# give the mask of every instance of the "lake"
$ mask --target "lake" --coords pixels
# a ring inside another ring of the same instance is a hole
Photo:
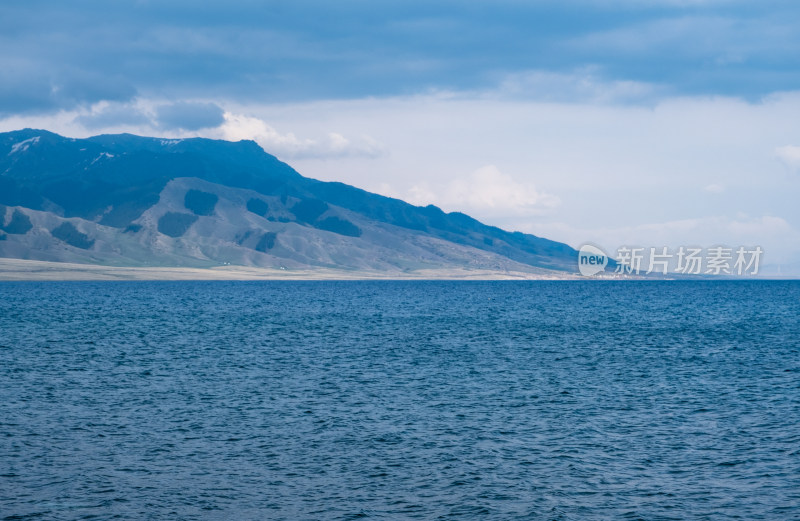
[[[513,520],[670,519],[800,519],[800,281],[531,281],[455,282],[451,281],[97,282],[0,283],[0,519],[394,520],[415,519]]]

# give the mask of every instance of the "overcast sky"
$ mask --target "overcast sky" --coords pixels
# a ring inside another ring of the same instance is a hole
[[[0,11],[0,131],[36,126],[74,137],[121,131],[172,137],[195,136],[254,140],[308,177],[342,181],[418,204],[436,204],[447,210],[462,210],[488,223],[568,242],[575,247],[591,241],[613,252],[619,246],[763,246],[766,262],[800,274],[800,4],[796,0],[776,1],[699,0],[381,1],[70,1],[3,0]]]

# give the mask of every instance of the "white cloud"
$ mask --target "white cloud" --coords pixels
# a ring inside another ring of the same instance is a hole
[[[642,82],[604,79],[598,67],[586,67],[568,74],[545,71],[531,71],[508,75],[494,93],[501,96],[554,102],[594,103],[598,104],[640,102],[652,100],[661,89],[655,85]]]
[[[746,214],[779,217],[790,226],[784,241],[778,236],[771,238],[769,259],[800,254],[792,244],[800,222],[795,199],[800,190],[800,176],[786,176],[773,150],[800,134],[800,120],[793,116],[800,110],[800,93],[777,94],[754,103],[725,97],[666,98],[651,105],[638,104],[547,102],[485,93],[440,95],[324,102],[251,108],[254,114],[280,128],[291,128],[301,135],[312,135],[317,128],[338,128],[343,135],[370,134],[392,151],[378,158],[342,157],[335,161],[300,158],[290,161],[303,175],[319,179],[340,181],[419,204],[435,204],[448,211],[463,211],[489,224],[581,245],[586,240],[616,245],[631,241],[686,244],[725,241],[733,232],[709,232],[706,216]],[[478,165],[494,165],[495,170],[475,171]],[[745,242],[758,244],[758,236]]]
[[[423,206],[436,203],[439,199],[427,183],[423,182],[422,183],[411,187],[405,197],[400,194],[394,195],[415,205]],[[388,190],[388,193],[394,193],[394,189],[388,184],[384,183],[382,186]]]
[[[777,147],[775,150],[775,154],[787,167],[800,171],[800,146],[787,145],[785,146]]]
[[[755,217],[741,214],[733,217],[723,216],[711,216],[654,223],[633,224],[624,226],[598,227],[578,227],[565,223],[534,223],[523,227],[523,231],[566,242],[575,247],[585,243],[596,243],[612,254],[621,246],[651,247],[676,249],[681,246],[690,246],[706,248],[720,246],[732,248],[761,246],[764,251],[764,262],[773,265],[788,265],[796,261],[800,252],[800,231],[794,228],[783,218],[769,215]]]
[[[734,237],[748,238],[753,243],[759,240],[770,240],[777,239],[782,241],[794,239],[795,248],[800,250],[800,234],[795,230],[789,224],[785,219],[774,216],[764,216],[756,218],[750,218],[746,216],[741,216],[736,219],[731,220],[726,223],[726,230]]]
[[[660,98],[649,104],[624,104],[589,101],[541,102],[534,98],[497,91],[478,93],[445,93],[407,97],[331,100],[300,104],[250,105],[218,101],[228,111],[222,127],[193,133],[164,132],[163,137],[203,136],[230,139],[256,139],[267,151],[289,161],[302,175],[323,180],[339,181],[420,204],[434,203],[449,211],[464,211],[489,224],[577,244],[590,240],[608,247],[626,243],[653,244],[761,244],[770,259],[784,258],[800,262],[800,218],[795,197],[800,191],[800,175],[787,175],[786,167],[800,173],[800,146],[792,144],[800,133],[800,92],[778,93],[755,102],[723,97]],[[45,128],[76,138],[104,132],[160,133],[151,127],[100,128],[89,130],[76,122],[76,112],[0,120],[0,129]],[[146,114],[163,99],[146,103],[140,100],[134,105]],[[94,113],[103,114],[108,110],[98,106]]]
[[[384,153],[383,145],[367,135],[353,141],[338,133],[332,131],[320,139],[300,138],[291,132],[282,134],[263,120],[258,118],[226,112],[224,116],[225,121],[219,129],[223,139],[235,141],[245,139],[253,139],[269,152],[285,159],[302,158],[326,159],[331,158],[354,157],[378,157]]]
[[[422,182],[411,187],[405,195],[399,194],[388,185],[384,184],[385,193],[404,199],[416,205],[434,204],[448,211],[459,211],[471,213],[478,217],[490,215],[506,215],[523,216],[540,215],[558,206],[561,201],[554,195],[540,191],[531,183],[519,182],[509,175],[500,171],[495,165],[487,165],[476,170],[466,177],[454,179],[446,183]]]
[[[76,122],[89,130],[106,129],[114,128],[154,126],[154,115],[136,101],[124,103],[113,103],[102,101],[93,105],[75,118]]]
[[[192,119],[189,125],[164,125],[159,116],[165,107],[177,107],[181,109],[220,109],[216,104],[207,100],[194,100],[175,103],[159,99],[138,98],[130,102],[120,103],[103,101],[79,110],[46,115],[28,116],[13,116],[0,120],[0,132],[28,128],[42,128],[70,137],[81,138],[103,133],[121,133],[126,132],[140,135],[169,138],[205,137],[235,141],[249,139],[256,141],[268,152],[286,160],[321,160],[355,158],[375,159],[386,154],[385,146],[373,138],[362,133],[359,137],[353,138],[342,132],[327,132],[318,137],[301,137],[292,132],[280,133],[262,118],[225,111],[221,125],[208,128],[185,128],[203,126]],[[308,134],[316,136],[325,125],[321,124],[309,130]]]
[[[519,213],[537,213],[543,210],[556,207],[561,202],[556,196],[538,191],[532,183],[519,183],[508,174],[502,173],[495,165],[487,165],[475,171],[467,179],[458,179],[451,182],[444,194],[443,200],[446,205],[464,205],[471,208],[509,211]]]

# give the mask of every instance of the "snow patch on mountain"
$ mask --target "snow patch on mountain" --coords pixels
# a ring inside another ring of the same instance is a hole
[[[40,139],[39,135],[34,137],[30,138],[20,142],[13,145],[8,155],[11,155],[17,153],[25,152],[32,145],[36,145]]]

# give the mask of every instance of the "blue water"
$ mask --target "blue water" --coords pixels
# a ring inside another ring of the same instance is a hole
[[[231,520],[460,519],[468,520],[703,519],[800,519],[800,282],[574,282],[187,282],[0,283],[0,519],[186,519]]]

